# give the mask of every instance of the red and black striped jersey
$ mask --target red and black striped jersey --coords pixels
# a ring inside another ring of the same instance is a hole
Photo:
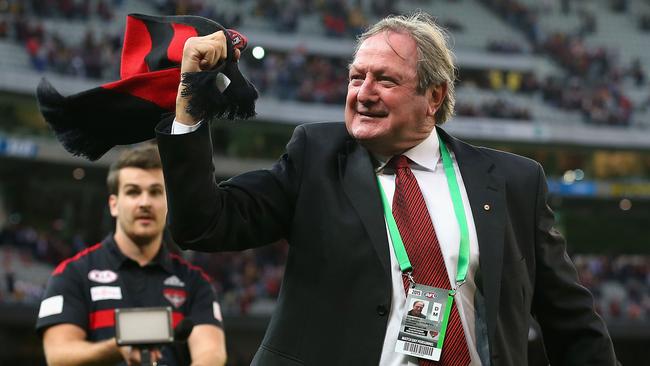
[[[65,323],[75,324],[85,330],[89,341],[98,341],[115,337],[115,308],[171,306],[173,310],[173,325],[176,326],[183,318],[188,318],[195,324],[212,324],[221,327],[221,310],[209,277],[198,267],[191,264],[176,254],[172,253],[163,245],[154,259],[145,266],[141,266],[120,251],[111,234],[105,240],[78,253],[74,256],[61,262],[54,270],[47,286],[40,308],[36,327],[40,335],[49,326]],[[164,359],[160,364],[173,365],[184,365],[190,363],[188,350],[185,344],[162,347]]]

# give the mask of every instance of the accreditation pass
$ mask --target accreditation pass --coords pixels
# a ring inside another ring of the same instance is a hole
[[[396,344],[395,351],[400,353],[436,361],[440,360],[442,349],[442,342],[439,342],[439,337],[444,323],[445,308],[447,305],[447,301],[449,290],[418,284],[413,284],[409,289],[406,301],[406,307],[407,311],[403,316]]]

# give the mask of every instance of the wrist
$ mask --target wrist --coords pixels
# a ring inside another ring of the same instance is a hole
[[[102,354],[105,356],[101,358],[104,359],[108,362],[113,363],[117,363],[125,360],[124,356],[121,351],[120,347],[117,343],[115,338],[111,338],[99,343],[100,347],[103,349]]]
[[[192,115],[187,112],[189,101],[187,98],[181,96],[181,90],[180,87],[178,92],[176,100],[175,121],[182,124],[190,126],[195,125],[199,120],[194,118]]]

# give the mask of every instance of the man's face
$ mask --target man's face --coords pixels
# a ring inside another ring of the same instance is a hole
[[[408,34],[385,32],[366,39],[361,45],[350,67],[348,91],[346,100],[345,121],[348,132],[362,144],[372,152],[386,156],[398,154],[416,145],[430,135],[435,125],[434,114],[444,98],[446,87],[431,87],[423,93],[418,93],[417,64],[418,55],[415,41]]]
[[[119,185],[118,194],[109,196],[109,205],[112,216],[116,218],[116,232],[121,232],[137,244],[146,244],[161,236],[165,223],[167,211],[167,204],[164,186],[163,174],[161,169],[146,170],[127,166],[119,171]]]
[[[424,303],[420,302],[415,302],[413,305],[413,309],[412,309],[414,314],[421,314],[422,311],[424,307]]]

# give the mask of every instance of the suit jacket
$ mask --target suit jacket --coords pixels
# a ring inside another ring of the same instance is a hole
[[[172,119],[166,119],[156,128],[167,189],[169,212],[168,219],[173,238],[185,248],[203,251],[243,250],[286,238],[290,245],[285,274],[276,308],[261,345],[253,361],[253,365],[378,365],[391,306],[391,282],[389,248],[379,193],[370,153],[350,137],[343,123],[322,123],[302,125],[296,128],[285,153],[271,169],[249,172],[220,183],[215,182],[209,128],[205,122],[197,131],[184,135],[168,135]],[[592,297],[586,289],[578,285],[576,272],[566,253],[564,240],[553,227],[554,217],[546,203],[547,191],[544,173],[539,163],[516,155],[468,145],[438,129],[442,138],[455,153],[471,205],[477,232],[480,251],[477,291],[484,296],[484,314],[490,361],[493,366],[521,366],[527,364],[527,337],[531,312],[541,325],[551,365],[615,365],[615,357],[611,341],[603,321],[594,313]]]

